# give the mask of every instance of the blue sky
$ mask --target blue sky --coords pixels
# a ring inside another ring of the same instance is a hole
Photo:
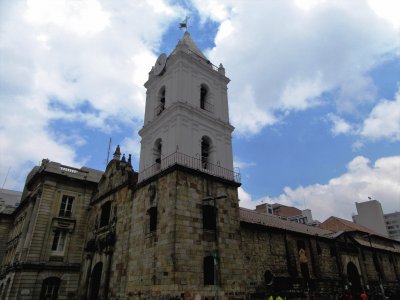
[[[189,32],[199,47],[215,65],[223,64],[230,79],[229,89],[230,121],[236,129],[233,136],[234,165],[241,171],[243,185],[239,190],[240,206],[252,207],[262,202],[277,202],[302,208],[311,208],[315,219],[323,220],[332,215],[350,219],[355,209],[354,202],[366,201],[369,196],[379,200],[385,212],[400,211],[400,18],[398,1],[320,1],[316,0],[274,1],[219,1],[213,0],[171,1],[103,1],[99,0],[65,1],[3,1],[0,5],[0,105],[0,182],[5,188],[21,190],[28,171],[44,158],[79,167],[83,165],[104,170],[109,138],[112,137],[112,149],[119,143],[124,153],[133,153],[134,169],[138,169],[140,141],[137,132],[142,126],[145,102],[145,90],[143,85],[156,58],[162,52],[170,53],[183,33],[178,28],[178,23],[189,14]]]

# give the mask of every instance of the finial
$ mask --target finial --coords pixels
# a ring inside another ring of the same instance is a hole
[[[120,148],[119,144],[116,148],[115,153],[114,151],[113,159],[119,160],[120,159],[121,151],[120,153]]]
[[[128,159],[128,163],[131,164],[131,154],[129,154]]]
[[[221,62],[218,68],[218,72],[224,75],[225,75],[225,69],[222,64]]]
[[[126,162],[125,154],[123,154],[122,158],[122,162]]]
[[[188,19],[191,17],[186,16],[184,20],[183,21],[179,23],[179,29],[185,28],[185,32],[189,31],[187,30],[188,28]]]

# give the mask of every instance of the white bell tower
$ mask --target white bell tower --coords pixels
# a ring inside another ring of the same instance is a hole
[[[225,70],[221,63],[218,68],[212,64],[197,47],[186,31],[169,57],[162,53],[149,74],[149,80],[143,85],[147,88],[145,114],[143,127],[139,132],[142,139],[141,144],[139,180],[143,180],[168,167],[173,164],[179,164],[231,180],[235,180],[235,173],[233,172],[232,141],[231,135],[234,129],[229,122],[227,91],[227,85],[230,81],[225,75]]]

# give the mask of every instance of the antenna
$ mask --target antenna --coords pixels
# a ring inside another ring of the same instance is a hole
[[[3,189],[7,180],[9,172],[11,167],[9,167],[7,172],[3,183],[2,188]]]
[[[112,140],[110,136],[108,147],[107,154],[106,163],[106,167],[109,161],[110,150],[111,144],[111,142]]]

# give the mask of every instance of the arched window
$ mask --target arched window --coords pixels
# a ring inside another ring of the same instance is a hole
[[[203,83],[200,88],[200,108],[206,110],[208,94],[208,89]]]
[[[215,283],[215,274],[214,257],[212,256],[207,256],[203,258],[203,263],[204,281],[204,285],[214,285]]]
[[[203,229],[208,230],[215,230],[216,228],[216,209],[214,206],[208,205],[203,205]]]
[[[273,282],[274,277],[271,271],[270,270],[266,270],[268,271],[265,271],[264,276],[264,280],[267,285],[271,285]]]
[[[164,85],[160,90],[158,96],[158,104],[156,108],[156,114],[157,116],[160,115],[165,108],[166,90]]]
[[[108,225],[110,220],[111,208],[111,203],[112,202],[108,201],[104,203],[101,208],[101,213],[100,222],[99,226],[100,228]]]
[[[92,273],[91,272],[90,282],[89,297],[87,297],[91,300],[96,300],[98,299],[98,295],[99,293],[101,280],[102,270],[103,265],[102,262],[98,262],[94,267]]]
[[[49,277],[45,279],[44,278],[42,285],[40,297],[40,300],[57,300],[58,298],[58,292],[61,282],[61,280],[57,277]]]
[[[157,207],[152,207],[148,210],[149,220],[149,232],[155,232],[157,229]]]
[[[153,151],[153,155],[154,161],[158,166],[159,168],[161,163],[162,145],[162,141],[161,139],[157,139],[154,145]]]
[[[320,245],[318,242],[316,246],[317,250],[317,254],[320,255],[322,254],[322,250]]]
[[[202,168],[205,169],[209,169],[210,167],[210,157],[211,141],[208,137],[204,136],[203,136],[201,140],[201,160]]]

